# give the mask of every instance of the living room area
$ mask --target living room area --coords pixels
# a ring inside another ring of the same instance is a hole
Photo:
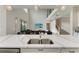
[[[6,21],[7,19],[6,24],[7,24],[6,27],[6,34],[36,34],[36,35],[41,33],[46,34],[50,34],[48,35],[55,34],[67,35],[71,34],[71,21],[70,19],[71,15],[70,17],[71,9],[72,6],[63,6],[49,5],[45,6],[47,5],[12,5],[10,6],[6,6]],[[10,9],[12,10],[9,10]]]

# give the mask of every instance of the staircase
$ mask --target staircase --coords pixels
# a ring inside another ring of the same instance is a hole
[[[69,34],[69,33],[62,29],[61,24],[62,26],[61,17],[59,17],[58,13],[57,15],[58,9],[52,9],[54,10],[49,10],[48,14],[47,15],[47,20],[49,20],[51,24],[52,23],[55,21],[56,21],[55,27],[58,33],[62,35],[66,35]]]

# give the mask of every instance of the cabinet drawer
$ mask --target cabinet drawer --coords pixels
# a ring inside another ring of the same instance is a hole
[[[62,49],[61,52],[64,53],[79,53],[79,49],[78,48],[76,49],[71,48],[73,49],[68,48],[70,49]]]
[[[22,54],[23,53],[30,52],[40,52],[53,53],[59,53],[60,51],[60,49],[53,49],[47,48],[49,49],[45,48],[47,49],[43,48],[36,48],[38,49],[34,48],[36,49],[30,48],[31,49],[25,48],[27,49],[21,49]]]
[[[21,53],[32,52],[38,52],[38,49],[30,48],[31,49],[25,48],[23,49],[21,49]]]
[[[54,48],[50,49],[52,48],[46,48],[48,49],[43,49],[42,53],[43,52],[50,53],[59,53],[60,51],[60,49],[54,49],[56,48],[52,49]]]
[[[19,53],[20,52],[19,49],[11,49],[1,48],[0,51],[0,53]]]

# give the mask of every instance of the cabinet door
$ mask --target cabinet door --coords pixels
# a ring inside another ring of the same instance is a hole
[[[60,53],[60,49],[59,48],[55,49],[57,48],[45,48],[40,50],[42,51],[40,52],[51,53]]]
[[[10,49],[2,48],[4,49],[0,49],[0,53],[19,53],[20,52],[19,49]]]
[[[39,48],[35,49],[31,48],[29,49],[25,48],[27,49],[21,49],[22,54],[23,53],[32,52],[38,52],[51,53],[59,53],[60,51],[60,49],[56,49],[44,48]]]
[[[71,48],[73,49],[62,49],[61,52],[64,53],[79,53],[79,49],[77,48],[78,49],[74,48],[76,49]]]
[[[38,49],[32,48],[22,48],[21,51],[21,53],[25,53],[32,52],[38,52]]]

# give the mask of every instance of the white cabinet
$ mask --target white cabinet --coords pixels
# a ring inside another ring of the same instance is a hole
[[[60,53],[60,49],[56,48],[58,49],[54,48],[22,48],[21,51],[21,53],[33,52],[37,53],[35,52],[45,52],[48,53],[46,52],[51,53]]]
[[[68,48],[64,49],[61,49],[61,53],[79,53],[79,49],[77,48]]]
[[[60,49],[59,48],[55,49],[57,48],[46,48],[48,49],[43,49],[42,52],[51,53],[60,53]]]
[[[34,52],[34,53],[38,52],[39,54],[39,52],[44,53],[79,53],[79,48],[22,48],[21,51],[21,53],[26,53],[30,52],[28,53]]]
[[[21,51],[21,53],[32,52],[38,52],[38,49],[29,48],[31,49],[26,48],[22,48]]]

